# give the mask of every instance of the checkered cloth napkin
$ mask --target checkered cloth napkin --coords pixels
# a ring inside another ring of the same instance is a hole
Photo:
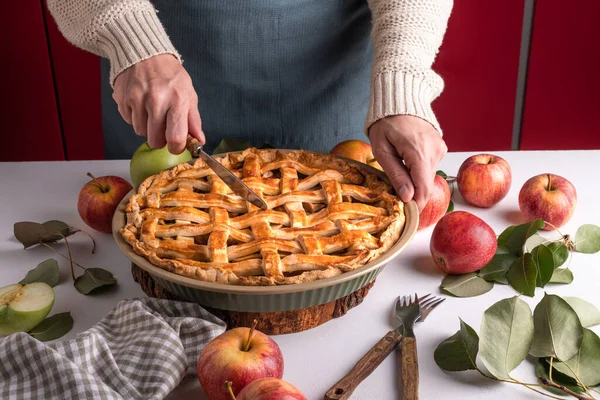
[[[197,304],[147,298],[123,301],[94,327],[78,335],[76,339],[46,345],[24,333],[17,333],[0,339],[0,400],[19,399],[108,399],[147,400],[162,399],[177,386],[187,373],[195,373],[199,353],[208,342],[225,330],[225,324]]]

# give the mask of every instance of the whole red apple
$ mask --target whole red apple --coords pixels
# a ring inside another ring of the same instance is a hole
[[[86,183],[81,190],[78,197],[78,211],[81,218],[86,224],[92,228],[101,232],[110,233],[112,232],[111,226],[113,215],[119,203],[128,192],[132,190],[132,186],[129,182],[118,176],[104,176],[96,178],[91,174],[87,174],[93,179]]]
[[[436,175],[434,181],[434,185],[428,201],[426,205],[420,213],[419,216],[419,221],[418,230],[426,228],[438,222],[440,218],[442,218],[448,209],[451,197],[451,191],[449,186],[445,179],[441,175]]]
[[[506,196],[510,189],[512,181],[512,177],[510,165],[501,157],[489,154],[480,154],[469,157],[465,160],[460,167],[457,176],[457,186],[459,191],[465,200],[470,204],[480,207],[490,207],[496,204]]]
[[[306,400],[306,397],[293,385],[287,382],[277,378],[261,378],[250,383],[241,390],[237,396],[237,397],[230,395],[230,399],[241,400]],[[231,382],[227,382],[228,388],[231,384]]]
[[[282,378],[284,366],[283,357],[279,347],[272,339],[263,333],[252,328],[241,328],[230,329],[214,339],[203,349],[198,360],[198,377],[205,394],[212,400],[230,400],[231,398],[224,383],[231,380],[233,393],[237,395],[243,388],[251,382],[264,377]]]
[[[348,140],[341,142],[334,146],[330,153],[334,155],[337,155],[361,162],[378,169],[381,170],[383,169],[374,157],[372,147],[370,144],[359,140]]]
[[[528,221],[532,221],[539,218],[546,222],[543,230],[552,230],[560,227],[569,221],[572,216],[576,206],[577,198],[576,190],[570,181],[560,176],[547,173],[535,176],[526,181],[520,191],[518,201],[521,212]]]
[[[430,242],[430,250],[436,265],[444,272],[450,274],[462,274],[477,271],[487,264],[495,254],[497,247],[497,238],[491,227],[482,220],[469,212],[455,211],[444,215],[438,222],[433,230]]]

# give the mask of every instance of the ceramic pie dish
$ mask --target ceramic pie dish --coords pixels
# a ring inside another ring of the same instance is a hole
[[[228,251],[234,258],[225,261],[219,269],[225,273],[218,272],[218,279],[207,280],[203,274],[200,279],[196,279],[185,272],[178,263],[172,263],[170,257],[174,254],[185,255],[186,251],[194,251],[205,252],[207,257],[217,253],[217,257],[222,257],[214,247],[215,240],[209,240],[208,245],[195,243],[193,239],[184,236],[186,226],[180,221],[172,221],[173,217],[160,216],[162,225],[157,228],[156,223],[158,217],[154,215],[154,208],[150,208],[147,213],[139,213],[132,216],[132,205],[137,205],[138,200],[142,202],[154,201],[156,196],[140,200],[138,191],[132,191],[122,201],[113,217],[113,235],[118,246],[121,250],[133,263],[146,272],[161,286],[173,294],[181,298],[198,303],[207,307],[230,311],[245,312],[272,312],[296,310],[324,304],[346,296],[358,290],[373,281],[386,264],[400,253],[410,242],[417,230],[418,222],[418,211],[415,203],[411,202],[404,204],[401,210],[404,220],[402,228],[394,242],[382,249],[370,250],[372,254],[378,253],[371,261],[336,271],[336,274],[323,274],[321,270],[313,265],[321,260],[340,259],[345,258],[334,254],[342,254],[342,252],[331,253],[332,249],[326,249],[322,246],[331,245],[328,239],[309,237],[306,245],[303,240],[299,240],[304,248],[312,247],[311,252],[321,255],[312,258],[307,255],[297,255],[299,259],[309,260],[302,264],[313,266],[314,271],[307,271],[300,274],[307,279],[297,279],[297,271],[293,271],[294,265],[290,265],[289,260],[296,260],[296,250],[285,250],[285,255],[289,251],[293,253],[286,256],[282,255],[283,263],[276,255],[275,260],[280,266],[278,282],[283,283],[293,282],[293,284],[274,284],[275,278],[269,277],[258,278],[251,276],[238,278],[235,274],[228,273],[229,269],[235,272],[236,264],[243,265],[255,264],[259,262],[260,255],[248,255],[248,245],[235,239]],[[194,194],[191,189],[187,194],[184,188],[181,192],[162,197],[166,200],[173,202],[173,198],[184,199],[182,204],[189,206],[195,218],[206,218],[207,213],[200,215],[194,210],[188,193]],[[387,181],[387,177],[380,171],[366,165],[347,159],[342,160],[350,166],[358,166],[361,170],[366,171],[366,175],[377,176],[377,180]],[[360,240],[366,240],[364,244],[358,242],[354,246],[359,248],[354,253],[366,254],[370,245],[367,239],[361,238],[359,230],[354,225],[352,234]],[[277,235],[295,235],[299,232],[303,235],[307,228],[301,228],[297,229],[276,224]],[[151,249],[128,232],[130,229],[142,241],[141,235],[146,234],[144,239],[158,243],[154,245],[160,252],[150,255],[143,249]],[[296,174],[291,168],[285,168],[281,167],[282,175],[276,177],[282,186],[286,185],[286,179],[296,185],[299,180],[302,185],[302,179],[291,179],[286,178],[288,173]],[[254,225],[237,229],[231,236],[242,236],[251,230],[252,235],[264,231],[261,226]],[[290,218],[302,218],[302,209],[298,215],[298,208],[294,209],[286,205],[285,209],[290,213]],[[187,165],[175,167],[176,171],[184,171],[182,176],[197,172]],[[206,268],[214,263],[195,260],[189,260],[190,265],[200,265]],[[275,210],[276,205],[281,211],[285,208],[274,203],[282,196],[270,196],[274,208],[272,214],[278,214]],[[139,222],[140,215],[153,219],[153,225],[144,220],[143,227]],[[280,150],[287,155],[281,157],[296,157],[297,152],[286,150]],[[188,178],[178,178],[179,186],[184,186],[189,184]],[[234,211],[231,215],[238,226],[243,223]],[[338,187],[337,191],[343,186],[345,191],[349,190],[353,185],[339,185],[334,182]],[[327,201],[331,202],[336,197],[331,193],[326,193]],[[285,242],[272,238],[271,242],[279,242],[281,246],[289,246]],[[331,185],[326,182],[320,192],[326,192]],[[286,270],[285,278],[281,271],[281,266],[293,268]],[[364,195],[371,189],[366,188],[364,192],[355,195],[359,197]],[[372,217],[372,221],[380,221],[386,217]],[[167,181],[161,188],[172,187],[171,183]],[[210,214],[214,220],[218,216],[212,209]],[[266,260],[266,253],[263,248],[260,252]],[[263,182],[272,182],[276,178],[272,178]],[[135,219],[137,228],[130,222]],[[232,155],[228,157],[235,160],[237,156]],[[228,200],[227,205],[236,208]],[[316,243],[316,251],[310,243]],[[314,217],[317,212],[307,213]],[[144,189],[142,184],[139,189],[141,193]],[[319,274],[318,279],[313,279],[315,274]],[[172,233],[174,229],[178,232],[176,236]],[[344,257],[353,261],[357,258]],[[153,184],[157,182],[160,177],[156,177]],[[166,231],[171,231],[171,237],[164,237],[170,234]],[[212,182],[213,192],[216,184]],[[335,221],[341,231],[340,223]],[[361,230],[373,229],[373,226]],[[351,203],[347,208],[354,208]],[[194,240],[201,237],[194,235]],[[170,177],[174,174],[163,174]],[[330,227],[334,224],[329,220]],[[239,262],[234,257],[239,256]],[[178,273],[172,272],[168,269],[177,271]],[[368,206],[364,209],[369,212]],[[359,219],[364,224],[365,220]],[[337,197],[341,200],[341,194]],[[245,163],[247,169],[248,162]],[[371,207],[371,211],[376,207]]]

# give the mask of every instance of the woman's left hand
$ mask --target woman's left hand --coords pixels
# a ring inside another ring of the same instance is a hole
[[[447,152],[447,147],[439,132],[428,122],[418,117],[409,115],[395,115],[380,119],[371,125],[369,134],[374,156],[386,173],[402,201],[407,202],[414,199],[420,211],[425,207],[432,189],[438,164]]]

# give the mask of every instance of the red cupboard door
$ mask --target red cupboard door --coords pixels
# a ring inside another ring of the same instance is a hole
[[[46,17],[57,95],[60,106],[60,114],[66,150],[66,156],[68,160],[87,160],[104,159],[102,126],[101,121],[101,77],[99,57],[76,47],[67,41],[60,32],[52,16],[45,5]]]
[[[3,2],[2,21],[0,25],[0,34],[3,56],[0,65],[0,74],[3,78],[3,102],[0,113],[2,124],[2,146],[0,146],[0,161],[41,161],[64,160],[63,145],[44,22],[42,4],[40,0],[21,0]]]
[[[521,138],[521,149],[526,150],[561,149],[600,149],[600,76],[597,69],[600,64],[600,52],[598,48],[600,33],[597,18],[600,13],[600,2],[589,0],[574,0],[566,4],[559,0],[536,1],[534,15]]]
[[[445,87],[440,97],[433,102],[433,108],[440,123],[449,151],[487,151],[510,150],[511,146],[517,83],[524,4],[523,0],[487,1],[455,0],[445,37],[433,68],[444,78]]]

